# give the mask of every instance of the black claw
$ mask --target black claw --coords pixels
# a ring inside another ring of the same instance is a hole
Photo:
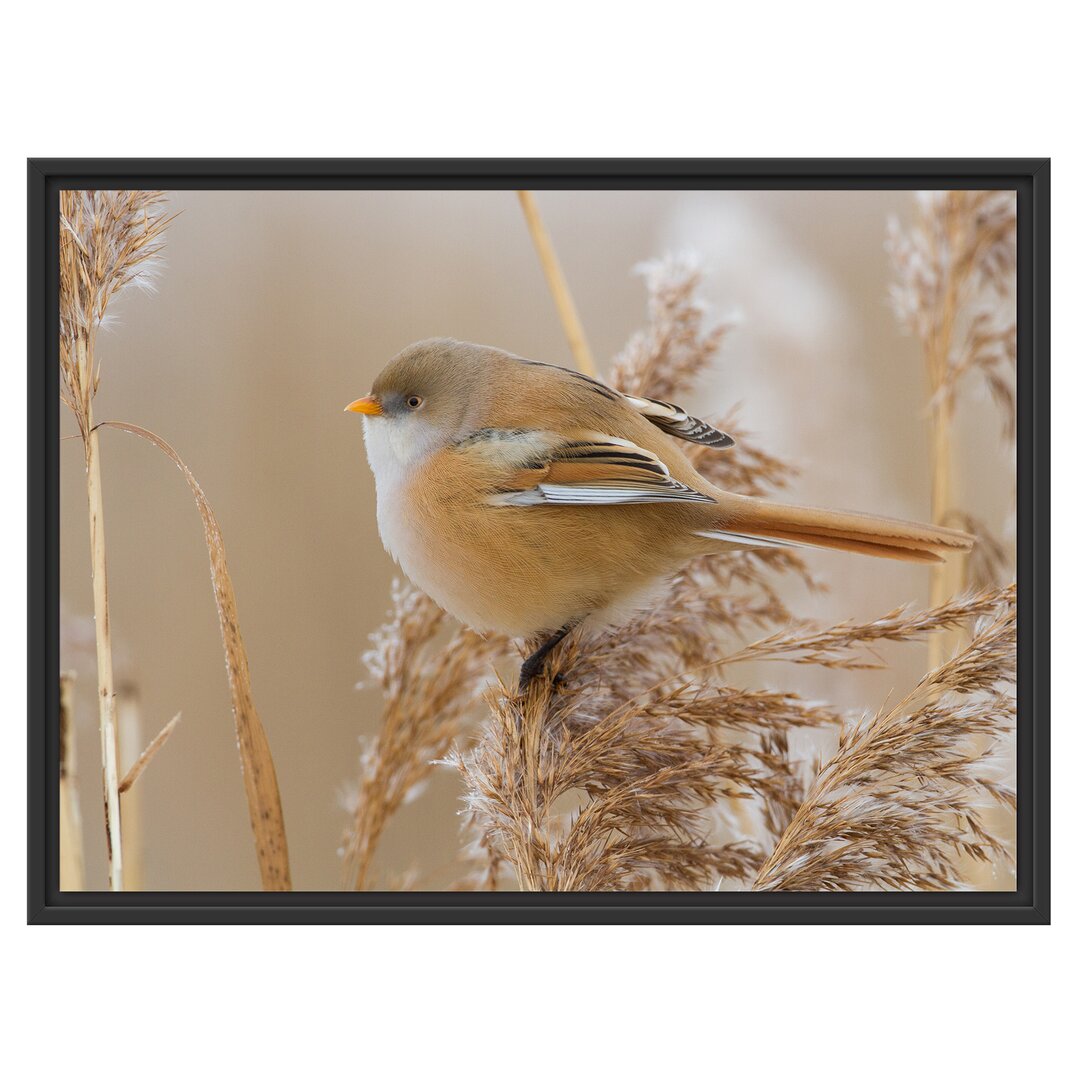
[[[573,628],[573,624],[568,624],[562,628],[542,643],[522,664],[519,677],[519,694],[524,693],[532,679],[540,674],[550,653],[567,635]],[[556,684],[561,680],[561,675],[556,677]]]
[[[532,679],[539,674],[546,656],[537,658],[535,652],[522,664],[519,676],[519,693],[524,693]]]

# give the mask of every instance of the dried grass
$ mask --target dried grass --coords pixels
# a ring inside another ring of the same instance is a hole
[[[712,889],[720,879],[749,880],[764,854],[746,841],[721,844],[709,840],[711,810],[719,801],[762,797],[780,805],[788,799],[785,785],[777,781],[778,763],[766,740],[758,749],[728,739],[731,734],[836,723],[834,715],[791,695],[685,683],[644,698],[608,707],[620,694],[613,686],[597,687],[580,641],[559,653],[553,680],[535,680],[520,697],[501,684],[487,695],[493,718],[471,750],[456,750],[447,758],[462,774],[472,827],[514,868],[521,889],[545,891],[598,891],[653,888]]]
[[[950,523],[974,536],[977,540],[965,563],[966,583],[969,587],[983,589],[1007,583],[1014,576],[1015,558],[1015,548],[1001,540],[985,522],[968,513],[957,511],[950,516]]]
[[[788,754],[788,734],[798,728],[840,726],[836,712],[788,693],[711,685],[687,677],[667,677],[664,664],[637,670],[631,684],[656,680],[645,692],[629,698],[622,668],[602,669],[588,647],[575,640],[557,654],[551,680],[535,680],[524,695],[514,696],[503,685],[487,696],[493,719],[472,749],[454,751],[447,760],[459,769],[466,787],[466,806],[474,827],[516,869],[519,887],[531,890],[703,889],[715,887],[722,879],[751,880],[764,855],[748,842],[711,843],[711,807],[731,799],[757,800],[768,829],[776,835],[795,816],[803,800],[802,782]],[[878,640],[909,641],[947,625],[995,610],[1003,600],[1000,592],[959,601],[943,609],[911,616],[892,614],[874,622],[811,635],[774,636],[744,650],[745,658],[773,657],[843,668],[865,666],[852,652]],[[941,744],[956,745],[978,727],[972,720],[940,732]],[[995,715],[1004,723],[1010,711],[1002,701]],[[567,797],[576,795],[579,805],[566,808]],[[911,721],[917,727],[930,714],[922,713]]]
[[[1016,259],[1016,204],[1014,192],[992,191],[919,192],[915,225],[907,231],[894,219],[889,224],[887,245],[898,277],[890,292],[898,320],[918,338],[923,351],[932,390],[931,407],[949,419],[955,407],[958,387],[967,374],[978,371],[1001,409],[1006,433],[1011,439],[1015,432],[1016,331],[1014,290]]]
[[[86,443],[92,430],[92,402],[99,386],[100,370],[95,353],[97,330],[107,321],[109,306],[126,287],[152,289],[163,247],[163,233],[173,219],[166,214],[164,191],[60,191],[60,364],[62,400],[71,408]]]
[[[156,433],[129,423],[108,420],[102,424],[137,436],[153,444],[173,462],[182,473],[193,495],[202,521],[210,565],[211,581],[218,614],[243,777],[263,891],[287,891],[292,889],[284,818],[275,769],[267,738],[253,698],[248,660],[240,628],[235,594],[227,565],[223,537],[215,515],[199,483],[175,450]]]
[[[633,335],[627,345],[612,363],[609,378],[611,385],[630,395],[646,395],[662,400],[674,399],[693,388],[699,376],[711,366],[734,323],[729,320],[705,330],[706,309],[697,296],[703,273],[693,260],[686,257],[668,257],[639,264],[637,271],[644,278],[649,295],[649,327]]]
[[[74,689],[75,677],[72,672],[62,672],[59,678],[59,801],[60,805],[59,824],[59,886],[62,891],[81,891],[85,882],[82,821],[78,795],[76,743],[74,729]]]
[[[441,610],[426,596],[410,587],[394,583],[391,619],[372,636],[372,647],[362,659],[382,689],[385,703],[380,731],[362,747],[358,780],[345,799],[352,818],[343,840],[344,883],[357,891],[367,887],[377,843],[393,813],[422,792],[436,759],[446,754],[453,739],[461,735],[476,714],[476,705],[489,678],[492,663],[507,652],[506,640],[496,637],[486,639],[468,630],[458,630],[447,644],[436,648],[435,640],[448,621]]]
[[[1015,718],[1016,586],[996,587],[1008,570],[1006,549],[985,544],[984,563],[968,568],[982,591],[953,600],[942,594],[928,611],[895,610],[873,621],[820,627],[798,622],[781,598],[777,581],[787,574],[820,588],[799,556],[786,551],[723,554],[696,561],[675,577],[663,598],[624,627],[597,639],[573,634],[552,654],[549,671],[520,693],[499,679],[494,665],[514,652],[508,641],[450,629],[436,605],[415,590],[396,587],[393,613],[364,659],[385,696],[381,730],[364,747],[343,845],[345,882],[354,889],[370,888],[377,844],[393,814],[419,793],[439,759],[455,768],[464,783],[466,888],[545,891],[698,890],[730,885],[767,890],[952,889],[962,887],[961,857],[996,864],[1010,860],[1012,847],[986,815],[992,805],[1015,811],[1015,796],[995,765]],[[900,316],[919,338],[931,383],[935,434],[934,519],[958,514],[949,504],[949,424],[961,386],[977,373],[1006,416],[1006,436],[1015,431],[1015,318],[1008,305],[1015,259],[1015,205],[1000,193],[952,192],[924,196],[914,230],[890,234],[899,280],[893,298]],[[95,352],[96,332],[121,289],[149,284],[167,223],[161,192],[65,192],[61,194],[61,395],[76,417],[86,454],[97,629],[100,713],[111,887],[123,887],[117,767],[98,438],[92,407],[101,374]],[[228,671],[243,774],[264,889],[290,888],[285,828],[273,762],[255,705],[220,528],[198,482],[165,440],[130,423],[111,425],[156,444],[184,473],[202,518]],[[668,259],[642,267],[649,291],[649,325],[615,358],[610,382],[628,393],[683,401],[717,358],[731,323],[710,324],[697,294],[702,275],[689,261]],[[785,690],[735,687],[724,682],[728,667],[748,661],[786,661],[844,672],[882,665],[879,642],[909,642],[977,622],[974,638],[896,704],[850,724],[835,708]],[[690,447],[693,462],[713,483],[733,491],[763,496],[786,486],[794,472],[727,416],[720,426],[736,433],[737,449],[726,454]],[[521,199],[554,291],[576,356],[591,365],[583,332],[529,192]],[[839,733],[836,753],[811,767],[793,754],[794,733]],[[738,808],[751,808],[764,826],[760,838],[717,827]],[[169,724],[124,780],[128,787],[173,729]],[[61,724],[62,749],[70,744],[70,708]],[[408,889],[416,879],[387,875],[386,882]]]
[[[1016,220],[1015,193],[999,191],[919,192],[915,225],[905,231],[895,219],[889,223],[887,245],[897,277],[890,293],[898,319],[919,341],[930,390],[932,487],[931,512],[934,523],[944,524],[957,513],[952,503],[953,449],[951,427],[959,389],[970,373],[977,372],[1001,411],[1006,439],[1015,439],[1016,318],[1015,313]],[[931,604],[939,604],[963,587],[967,576],[965,556],[955,555],[931,570]],[[954,635],[937,635],[930,640],[929,662],[935,668],[959,639]]]
[[[1016,704],[1009,687],[1016,682],[1016,593],[1013,585],[996,592],[996,610],[983,618],[969,644],[951,660],[926,676],[898,704],[844,730],[837,752],[817,776],[807,796],[757,876],[754,889],[795,891],[891,889],[906,890],[958,889],[964,885],[955,868],[960,854],[986,863],[1011,857],[1007,845],[990,832],[983,815],[995,803],[1015,810],[1015,792],[996,775],[995,755],[1011,732]]]
[[[114,892],[124,889],[122,835],[118,786],[116,711],[109,612],[103,496],[99,439],[93,416],[93,401],[99,386],[100,370],[96,356],[97,331],[107,316],[109,305],[127,286],[148,287],[162,246],[161,237],[170,220],[164,214],[164,194],[159,191],[60,191],[59,353],[61,398],[73,412],[82,439],[85,457],[98,679],[99,726],[109,886]]]
[[[248,667],[218,523],[197,481],[173,449],[156,434],[131,424],[94,422],[93,403],[101,379],[96,353],[97,333],[116,297],[127,287],[151,288],[163,246],[163,233],[173,219],[166,214],[164,191],[61,191],[60,196],[60,355],[61,397],[74,414],[85,449],[94,592],[105,814],[111,889],[124,888],[117,751],[115,690],[113,684],[99,443],[100,427],[111,426],[136,434],[157,446],[182,470],[195,497],[204,526],[232,696],[243,773],[264,890],[281,890],[291,888],[283,816],[269,747],[251,695]]]
[[[119,792],[122,796],[131,789],[149,764],[172,735],[181,719],[181,714],[177,713],[161,730],[146,747],[125,774],[119,786]]]
[[[823,630],[788,629],[769,636],[715,662],[718,667],[739,662],[783,659],[796,663],[852,670],[884,667],[883,660],[868,651],[871,645],[880,641],[902,642],[915,640],[943,629],[958,628],[995,610],[1000,602],[1000,590],[988,589],[976,595],[956,598],[941,606],[922,611],[898,608],[875,620],[860,624],[845,621]]]

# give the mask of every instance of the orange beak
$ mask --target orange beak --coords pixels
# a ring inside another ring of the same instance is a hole
[[[381,415],[383,410],[378,399],[370,395],[356,400],[346,406],[345,411],[349,411],[374,416]]]

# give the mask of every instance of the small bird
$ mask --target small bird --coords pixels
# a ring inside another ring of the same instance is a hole
[[[379,374],[370,394],[350,403],[345,410],[362,414],[366,449],[376,483],[378,527],[383,544],[413,582],[453,616],[472,628],[542,642],[521,666],[521,688],[542,669],[549,652],[574,628],[618,625],[649,604],[672,576],[695,557],[729,550],[808,545],[926,563],[940,562],[943,553],[970,550],[974,538],[961,531],[855,513],[786,505],[722,491],[699,474],[675,442],[680,439],[722,450],[734,445],[732,438],[668,402],[626,395],[577,371],[520,358],[499,349],[447,339],[430,339],[406,347]]]

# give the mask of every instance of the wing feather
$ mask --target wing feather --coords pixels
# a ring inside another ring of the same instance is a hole
[[[575,433],[567,439],[552,432],[486,429],[457,444],[459,452],[483,455],[489,465],[496,461],[506,466],[499,470],[497,487],[489,493],[489,503],[500,506],[565,505],[617,505],[668,502],[714,502],[712,498],[672,478],[666,465],[656,455],[627,440],[594,432]]]
[[[687,441],[698,443],[718,449],[725,449],[734,446],[734,441],[730,436],[699,419],[688,414],[680,407],[667,402],[626,395],[625,400],[648,420],[669,434]]]

